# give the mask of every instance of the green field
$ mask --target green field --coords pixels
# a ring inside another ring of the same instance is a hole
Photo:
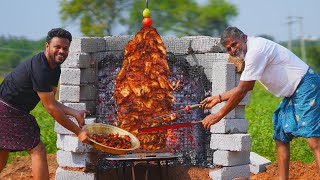
[[[276,159],[276,152],[275,143],[271,136],[273,135],[272,116],[273,112],[282,98],[277,98],[272,95],[267,91],[266,91],[260,83],[256,83],[254,90],[251,93],[250,104],[246,106],[245,117],[249,122],[249,127],[248,131],[251,136],[252,142],[252,151],[253,151],[267,158],[274,162]],[[40,102],[32,112],[32,113],[36,118],[41,129],[41,138],[46,147],[47,153],[55,153],[57,150],[56,145],[56,141],[57,137],[54,131],[54,121],[52,117],[47,113]],[[310,163],[314,161],[313,155],[306,142],[303,138],[296,138],[291,143],[291,160],[294,161],[298,160],[303,162]],[[26,152],[20,152],[16,153],[11,153],[9,157],[16,155],[26,155]]]

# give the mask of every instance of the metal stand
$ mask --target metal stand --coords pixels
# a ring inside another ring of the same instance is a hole
[[[182,156],[181,154],[163,153],[156,153],[158,154],[153,154],[148,156],[148,154],[134,154],[122,155],[111,157],[106,158],[106,160],[115,161],[117,165],[119,161],[123,163],[123,178],[126,179],[126,174],[125,170],[126,168],[126,164],[129,163],[131,168],[132,178],[134,180],[135,180],[135,168],[134,170],[135,163],[139,162],[144,161],[147,163],[146,167],[145,180],[148,180],[149,176],[150,163],[148,162],[154,161],[156,162],[159,170],[160,178],[161,180],[164,179],[168,179],[168,161],[170,160],[174,160]],[[165,177],[163,176],[161,166],[161,161],[165,161]],[[118,180],[119,179],[119,175],[117,171]]]

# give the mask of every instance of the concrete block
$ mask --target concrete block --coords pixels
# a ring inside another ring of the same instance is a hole
[[[212,69],[213,66],[215,62],[227,62],[228,55],[224,53],[205,53],[203,54],[194,54],[186,55],[184,56],[188,62],[189,62],[191,66],[198,65],[198,66],[202,66],[205,68]],[[211,74],[210,76],[212,76]]]
[[[225,62],[214,62],[212,66],[212,92],[213,94],[217,94],[225,92],[235,87],[235,67],[233,64]]]
[[[77,136],[73,135],[69,135],[57,134],[57,142],[56,144],[59,149],[64,151],[75,152],[90,152],[94,151],[93,147],[92,146],[85,143],[80,142]]]
[[[250,98],[251,92],[248,92],[244,98],[243,98],[239,104],[240,105],[245,105],[250,104]]]
[[[238,151],[250,151],[251,149],[251,139],[249,134],[211,134],[210,148],[214,150],[219,150]]]
[[[95,62],[94,63],[94,59],[92,59],[90,54],[86,53],[76,52],[70,52],[68,57],[65,61],[61,66],[63,68],[88,68],[92,66]]]
[[[224,118],[217,123],[211,126],[210,131],[211,133],[216,134],[230,134],[243,133],[247,133],[248,125],[248,121],[244,119],[228,119]]]
[[[87,52],[85,53],[93,52],[97,52],[106,51],[106,43],[104,39],[105,38],[93,37],[77,37],[79,38],[74,38],[71,43],[69,50],[71,52]]]
[[[234,108],[235,114],[235,118],[238,119],[244,119],[245,115],[245,105],[240,105],[236,106],[235,110]]]
[[[219,169],[214,169],[209,171],[209,176],[214,180],[232,180],[236,178],[243,178],[250,179],[250,170],[249,165],[240,165],[242,166],[224,167],[223,167]]]
[[[209,53],[207,52],[213,53],[224,52],[224,49],[222,45],[220,45],[220,38],[207,36],[185,36],[187,37],[182,37],[182,39],[189,39],[190,41],[190,45],[194,53]]]
[[[71,152],[60,150],[58,150],[56,154],[57,160],[57,162],[60,167],[66,167],[81,168],[85,168],[89,166],[89,165],[93,165],[97,163],[97,154],[95,153],[79,153]]]
[[[60,124],[56,121],[55,122],[54,130],[57,134],[61,134],[74,135],[74,133],[65,128]],[[95,123],[96,119],[97,118],[88,117],[86,118],[85,119],[85,124],[88,124]],[[76,124],[78,127],[78,123],[77,121],[74,117],[70,116],[68,116],[70,120]]]
[[[263,172],[267,171],[266,170],[266,166],[272,163],[271,162],[271,161],[261,156],[254,152],[250,152],[250,172],[256,174]]]
[[[225,166],[231,166],[246,165],[250,163],[250,151],[226,151],[218,150],[213,153],[213,164]]]
[[[164,44],[166,48],[166,51],[169,52],[174,53],[176,55],[184,55],[191,54],[192,52],[191,45],[191,41],[188,39],[179,38],[171,37],[163,37],[162,39]]]
[[[58,150],[57,153],[57,162],[60,167],[68,167],[79,168],[83,168],[87,167],[88,164],[96,164],[97,162],[97,154],[95,153],[79,153],[71,152],[60,150]]]
[[[91,53],[91,58],[95,63],[96,64],[97,64],[101,61],[106,58],[106,52],[94,52],[96,53]]]
[[[132,35],[124,35],[120,36],[108,36],[104,37],[104,38],[106,42],[106,51],[124,51],[125,47],[129,41],[133,39],[135,37]]]
[[[239,104],[240,105],[245,105],[250,104],[250,98],[251,92],[248,92],[247,94],[242,100]],[[237,73],[234,75],[236,75],[236,79],[235,77],[236,81],[235,86],[237,86],[240,82],[240,80],[241,74]]]
[[[80,86],[74,86],[64,85],[60,85],[59,94],[59,101],[62,102],[79,102],[80,100]]]
[[[214,62],[212,68],[212,95],[216,95],[221,94],[235,87],[235,67],[233,64],[225,62]],[[219,111],[225,104],[227,102],[223,102],[216,105],[216,106],[211,109],[211,112],[215,113]],[[235,114],[235,110],[230,111],[225,117],[226,118],[238,118]]]
[[[92,100],[96,100],[97,92],[96,86],[93,84],[85,84],[83,85],[78,86],[68,85],[60,85],[59,96],[59,101],[62,102],[76,102]]]
[[[62,168],[63,167],[58,167],[56,171],[55,180],[96,180],[96,176],[95,173],[88,172],[76,171],[67,170]]]
[[[78,85],[82,84],[95,83],[97,78],[97,73],[95,68],[87,68],[83,69],[73,68],[61,68],[61,72],[60,83],[62,85]]]
[[[93,115],[95,114],[97,109],[96,106],[96,101],[94,100],[90,100],[92,101],[80,101],[81,103],[85,103],[86,105],[86,110],[88,110],[92,116]]]
[[[97,96],[97,89],[95,85],[93,84],[86,84],[88,85],[84,85],[80,86],[80,101],[96,100]]]
[[[80,110],[86,110],[86,104],[84,103],[63,103],[64,105],[73,109]]]

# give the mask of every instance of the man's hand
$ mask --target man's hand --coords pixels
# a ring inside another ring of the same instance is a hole
[[[86,110],[76,110],[74,114],[74,116],[76,119],[78,123],[80,128],[81,128],[85,125],[85,121],[84,120],[86,116],[86,114],[90,114],[90,112]]]
[[[219,96],[210,96],[212,97],[208,97],[204,99],[204,100],[199,103],[202,104],[202,108],[206,109],[210,109],[216,105],[216,104],[220,103],[220,99]]]
[[[92,144],[92,143],[89,138],[88,134],[85,130],[81,130],[79,134],[78,133],[78,138],[81,142],[86,143],[90,145]]]
[[[207,116],[201,121],[200,121],[202,124],[204,128],[208,129],[212,126],[211,125],[215,124],[221,120],[223,118],[219,116],[218,113],[213,113],[215,114],[211,114]]]

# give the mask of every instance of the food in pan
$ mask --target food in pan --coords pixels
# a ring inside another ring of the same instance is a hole
[[[120,135],[117,133],[115,134],[94,134],[90,135],[90,138],[95,141],[103,145],[119,149],[130,149],[132,146],[130,137],[127,135]]]

